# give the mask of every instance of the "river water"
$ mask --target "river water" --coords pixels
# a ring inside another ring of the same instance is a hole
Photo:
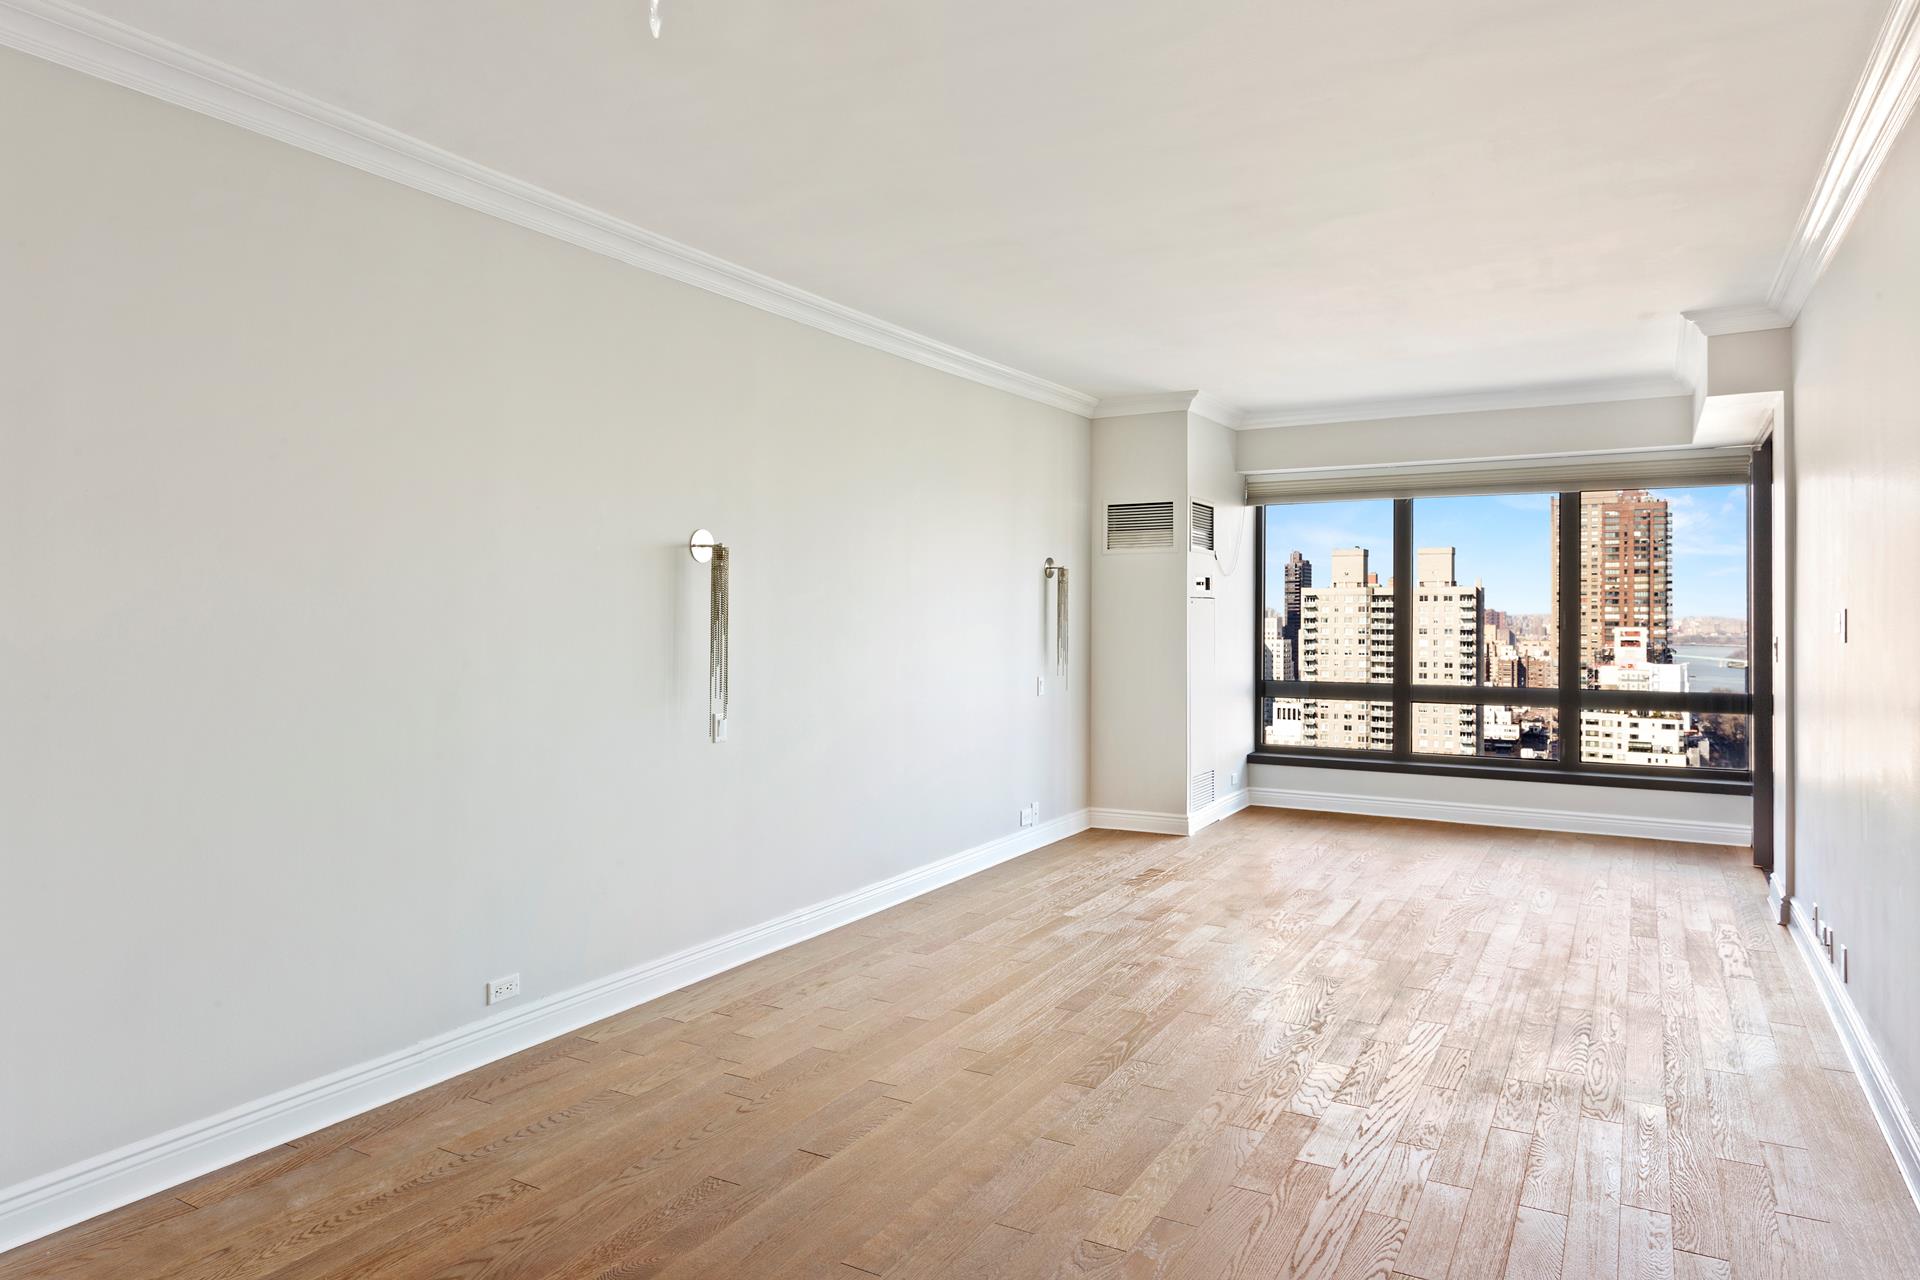
[[[1687,666],[1689,673],[1689,690],[1696,692],[1744,692],[1749,690],[1750,669],[1731,668],[1716,659],[1747,657],[1744,646],[1689,645],[1673,647],[1675,661]]]

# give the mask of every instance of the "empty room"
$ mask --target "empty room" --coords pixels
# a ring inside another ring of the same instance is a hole
[[[1191,0],[405,0],[0,0],[0,1280],[665,1280],[1920,1280],[1920,423],[1920,0]]]

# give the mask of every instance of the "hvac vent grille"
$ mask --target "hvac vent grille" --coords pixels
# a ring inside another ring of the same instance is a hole
[[[1108,504],[1105,547],[1109,551],[1139,551],[1172,550],[1176,547],[1174,505],[1172,501]]]
[[[1195,774],[1190,777],[1188,811],[1194,812],[1214,803],[1216,799],[1216,778],[1214,770],[1208,769]]]
[[[1215,549],[1214,510],[1212,506],[1195,501],[1191,505],[1190,550],[1203,551],[1211,552]]]

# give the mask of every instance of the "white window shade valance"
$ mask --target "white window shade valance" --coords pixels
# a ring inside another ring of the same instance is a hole
[[[1254,505],[1362,498],[1384,498],[1625,488],[1660,488],[1747,482],[1752,451],[1744,447],[1697,448],[1687,447],[1507,458],[1269,470],[1246,474],[1248,501]]]

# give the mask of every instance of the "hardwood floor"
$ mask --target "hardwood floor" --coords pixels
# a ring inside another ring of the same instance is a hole
[[[1,1257],[0,1277],[837,1277],[1633,1277],[1900,1277],[1920,1275],[1920,1221],[1787,934],[1766,920],[1763,882],[1738,850],[1250,810],[1187,840],[1093,831]]]

